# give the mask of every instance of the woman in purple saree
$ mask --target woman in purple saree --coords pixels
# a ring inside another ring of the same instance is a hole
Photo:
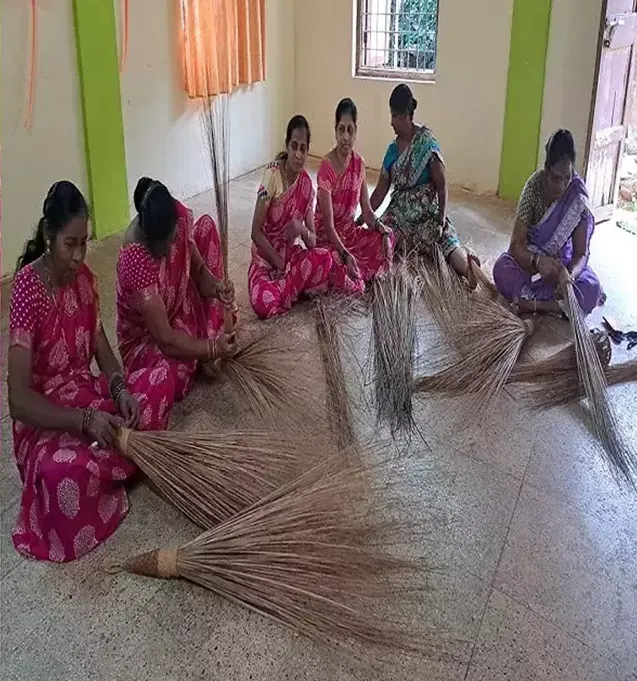
[[[582,311],[587,315],[605,300],[599,280],[588,264],[590,238],[594,230],[594,218],[588,206],[588,194],[583,179],[574,171],[575,151],[573,136],[568,130],[559,130],[547,141],[545,167],[534,173],[526,183],[519,201],[514,229],[508,251],[500,256],[494,265],[493,276],[497,289],[508,300],[517,304],[520,312],[561,312],[557,284],[568,277],[575,282],[575,291]]]

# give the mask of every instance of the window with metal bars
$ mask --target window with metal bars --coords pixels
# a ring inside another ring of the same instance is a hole
[[[437,46],[438,8],[439,0],[355,0],[357,4],[357,17],[356,75],[385,78],[398,77],[402,79],[433,80],[435,73]]]

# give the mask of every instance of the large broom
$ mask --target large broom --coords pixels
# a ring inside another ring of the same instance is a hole
[[[393,435],[401,431],[409,432],[414,425],[412,400],[414,367],[417,339],[415,313],[415,304],[418,294],[418,281],[409,270],[406,262],[398,262],[390,272],[374,280],[372,286],[371,306],[372,316],[373,382],[378,421],[387,423]]]
[[[603,368],[593,340],[587,326],[576,297],[573,280],[568,279],[560,284],[567,315],[571,326],[581,387],[587,399],[589,419],[592,430],[601,443],[611,472],[624,479],[632,486],[636,487],[637,467],[637,458],[634,451],[623,438],[617,418],[608,398],[607,385]]]
[[[158,549],[131,558],[119,566],[112,566],[111,571],[124,570],[152,577],[185,579],[271,618],[318,642],[348,645],[352,642],[407,653],[428,652],[427,641],[412,626],[400,626],[395,619],[376,614],[385,605],[393,609],[399,601],[413,601],[422,569],[421,561],[399,557],[388,545],[390,536],[395,544],[400,520],[380,520],[387,507],[387,495],[378,495],[372,500],[368,472],[337,455],[240,513],[175,550]]]
[[[118,433],[116,444],[119,451],[134,462],[148,477],[158,492],[194,523],[206,529],[234,515],[268,494],[278,486],[300,474],[305,468],[304,464],[322,454],[306,442],[302,445],[268,432],[211,433],[149,432],[133,431],[122,428]]]

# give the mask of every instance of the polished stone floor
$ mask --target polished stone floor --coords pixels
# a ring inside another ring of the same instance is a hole
[[[432,629],[432,640],[451,655],[416,662],[411,660],[374,673],[376,679],[432,681],[635,681],[637,677],[637,495],[618,488],[606,470],[578,406],[539,413],[526,410],[513,390],[505,392],[487,413],[477,415],[471,400],[417,399],[415,409],[420,437],[412,438],[402,472],[406,507],[427,531],[421,551],[436,569],[418,610]],[[123,575],[109,576],[103,570],[104,561],[157,546],[177,544],[196,535],[196,530],[143,484],[130,491],[131,511],[114,536],[94,553],[74,564],[56,565],[25,561],[14,550],[9,537],[19,505],[20,485],[12,455],[10,422],[6,407],[7,306],[9,287],[2,288],[2,454],[0,458],[2,635],[1,680],[50,681],[66,679],[186,681],[196,679],[349,681],[370,678],[369,673],[339,660],[259,616],[184,583],[166,583]],[[636,286],[637,237],[608,223],[599,226],[592,242],[592,262],[609,296],[604,312],[637,330]],[[489,264],[506,245],[512,222],[512,207],[499,201],[454,192],[451,211],[461,237]],[[233,182],[230,201],[232,218],[230,265],[244,321],[252,324],[246,290],[251,214],[259,172]],[[182,428],[232,427],[233,417],[213,386],[197,386],[175,412],[175,425]],[[104,324],[114,342],[114,268],[117,239],[91,244],[88,261],[100,279]],[[358,368],[368,366],[369,322],[361,317],[342,332],[346,341],[343,359],[350,381],[358,381],[361,395],[368,387]],[[611,394],[632,443],[637,439],[637,384],[616,387]],[[554,320],[541,328],[530,350],[538,353],[568,337],[568,325]],[[373,420],[366,400],[355,401],[357,424],[363,432]],[[285,322],[312,331],[312,319],[302,305]],[[196,212],[210,210],[211,196],[202,194],[189,202]],[[628,355],[618,353],[613,361],[624,361]],[[426,338],[421,338],[421,349],[426,357]]]

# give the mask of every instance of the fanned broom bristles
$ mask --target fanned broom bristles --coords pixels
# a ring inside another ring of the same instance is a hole
[[[154,577],[183,578],[269,617],[318,642],[347,645],[354,643],[412,654],[421,654],[431,650],[423,636],[411,626],[400,626],[393,614],[390,619],[377,613],[385,605],[393,610],[401,598],[407,603],[413,599],[423,572],[421,561],[399,557],[385,548],[389,535],[395,540],[400,521],[382,520],[386,495],[371,496],[368,471],[337,455],[276,491],[245,511],[208,531],[174,551],[157,550],[131,558],[120,567],[128,571]]]
[[[264,432],[221,433],[141,432],[123,429],[118,434],[117,445],[122,454],[131,459],[149,478],[159,493],[198,526],[207,529],[232,516],[264,497],[278,486],[298,475],[304,468],[304,462],[312,460],[307,443],[296,445],[289,440]]]
[[[331,430],[337,446],[341,450],[356,446],[356,435],[354,427],[353,413],[347,390],[344,371],[341,360],[338,329],[333,319],[328,313],[324,299],[319,297],[315,303],[316,329],[325,378],[326,390],[326,407]]]
[[[414,365],[416,350],[416,340],[415,303],[418,285],[417,280],[408,270],[406,263],[398,263],[388,274],[373,280],[371,305],[372,317],[373,368],[376,409],[379,420],[388,424],[393,434],[402,431],[410,431],[414,425],[412,400]]]
[[[533,381],[533,387],[526,387],[525,400],[533,407],[537,409],[545,409],[577,402],[585,398],[579,378],[577,367],[557,371],[551,375],[544,376],[541,380]],[[607,387],[637,381],[637,359],[628,362],[605,367],[604,370]]]
[[[524,344],[535,328],[535,321],[528,319],[523,321],[507,308],[487,297],[477,296],[472,299],[470,311],[462,324],[456,327],[456,346],[459,350],[456,359],[443,356],[449,366],[434,374],[417,379],[415,387],[415,392],[436,392],[448,395],[475,394],[478,398],[477,403],[478,409],[485,408],[496,397],[507,382],[519,357]]]
[[[576,354],[580,383],[589,405],[588,411],[591,428],[601,443],[611,471],[635,488],[637,473],[637,458],[633,450],[623,438],[618,421],[608,398],[607,387],[604,371],[596,348],[578,303],[572,281],[567,281],[563,286],[564,302],[571,327]]]

